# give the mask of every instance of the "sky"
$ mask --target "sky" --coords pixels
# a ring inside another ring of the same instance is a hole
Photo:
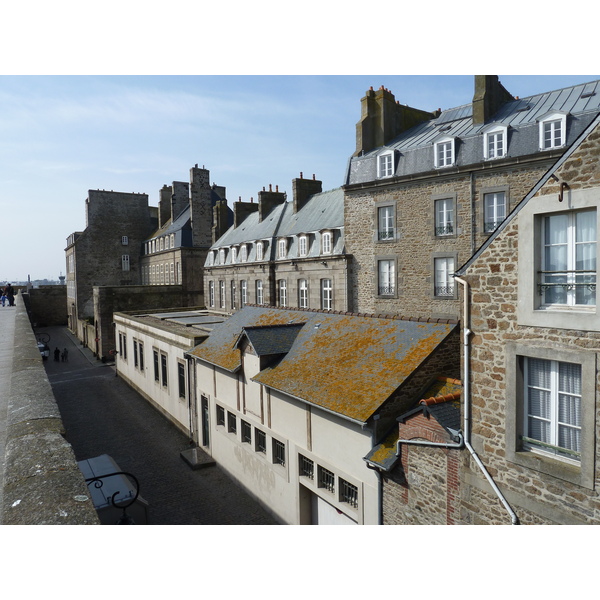
[[[0,75],[0,217],[2,221],[2,247],[11,251],[0,254],[0,280],[56,279],[65,272],[64,248],[69,234],[85,229],[85,200],[90,189],[148,193],[150,206],[157,206],[160,187],[175,181],[189,181],[189,169],[196,164],[209,169],[211,183],[226,187],[228,202],[257,200],[258,191],[276,185],[291,198],[291,179],[315,175],[327,190],[342,186],[349,158],[355,150],[356,125],[361,115],[360,101],[370,86],[390,89],[399,102],[428,111],[455,107],[472,101],[474,80],[472,75],[136,75]],[[600,78],[594,75],[550,76],[500,75],[500,81],[512,94],[522,97]]]

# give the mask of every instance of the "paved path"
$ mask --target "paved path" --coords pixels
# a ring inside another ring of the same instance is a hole
[[[7,426],[7,419],[8,401],[10,397],[13,359],[13,346],[16,308],[7,306],[3,307],[0,304],[0,523],[1,525],[2,511],[5,463],[5,453]]]
[[[123,470],[134,474],[140,482],[140,494],[149,504],[149,520],[151,524],[179,525],[206,524],[276,524],[271,516],[216,466],[193,471],[180,456],[180,452],[189,447],[188,438],[174,426],[145,400],[115,375],[115,368],[96,360],[87,348],[83,348],[66,328],[50,327],[35,330],[50,334],[51,355],[46,364],[46,370],[63,419],[67,439],[72,445],[78,461],[109,453]],[[68,362],[54,362],[53,354],[55,347],[68,349]]]

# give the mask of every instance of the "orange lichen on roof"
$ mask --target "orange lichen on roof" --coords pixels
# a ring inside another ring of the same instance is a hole
[[[374,463],[386,468],[386,464],[390,461],[395,461],[396,456],[397,442],[399,438],[399,431],[397,427],[392,431],[391,431],[381,443],[379,443],[367,457],[368,461]]]
[[[420,400],[419,404],[430,405],[437,404],[459,400],[462,394],[462,383],[460,380],[439,376],[434,382],[426,391],[426,397]]]
[[[326,315],[320,315],[318,333],[305,336],[305,329],[314,327],[315,319],[300,332],[293,348],[277,366],[259,373],[253,380],[359,421],[364,422],[392,395],[409,375],[422,363],[454,328],[448,325],[420,325],[429,335],[407,335],[407,323],[390,320],[343,316],[334,319]]]

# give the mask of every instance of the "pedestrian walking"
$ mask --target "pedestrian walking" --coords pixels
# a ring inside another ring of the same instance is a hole
[[[54,361],[59,362],[60,360],[60,355],[61,353],[58,347],[56,347],[54,351]]]
[[[68,362],[68,351],[65,347],[61,355],[62,362]]]
[[[14,289],[10,283],[5,287],[4,292],[4,294],[9,302],[9,306],[15,306],[14,301]]]

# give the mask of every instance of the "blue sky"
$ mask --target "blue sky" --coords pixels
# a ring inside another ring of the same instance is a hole
[[[85,229],[85,200],[89,188],[148,193],[150,205],[157,205],[159,189],[165,184],[189,180],[189,169],[196,163],[210,170],[211,182],[226,187],[229,202],[256,199],[258,191],[271,184],[291,195],[291,181],[301,173],[321,179],[325,190],[342,185],[348,159],[355,149],[355,125],[360,117],[360,100],[369,86],[389,88],[400,102],[425,110],[444,109],[471,102],[474,76],[392,76],[388,75],[320,76],[0,76],[0,207],[3,247],[11,249],[0,256],[0,281],[59,277],[65,271],[64,248],[68,234]],[[499,76],[511,94],[521,97],[599,78],[595,76]]]

